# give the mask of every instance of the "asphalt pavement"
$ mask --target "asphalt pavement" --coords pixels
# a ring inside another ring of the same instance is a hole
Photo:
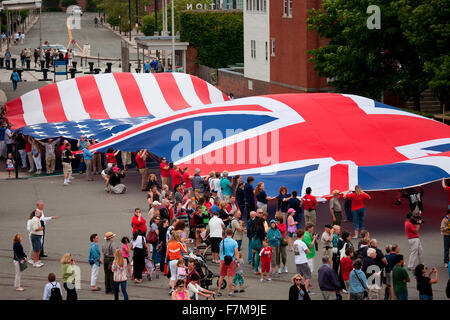
[[[61,283],[61,269],[59,261],[65,252],[70,252],[76,260],[81,269],[81,289],[77,291],[79,299],[111,300],[114,296],[106,295],[103,291],[92,292],[89,285],[90,268],[87,262],[89,247],[89,236],[93,233],[98,233],[100,237],[99,246],[104,243],[103,237],[106,232],[111,231],[117,234],[115,244],[119,245],[122,236],[131,236],[131,220],[134,208],[141,207],[145,213],[148,208],[145,192],[139,190],[140,175],[131,168],[123,182],[129,187],[125,195],[109,195],[104,190],[104,181],[97,175],[94,182],[88,182],[83,175],[76,174],[71,186],[63,187],[63,176],[57,176],[16,179],[7,179],[3,171],[0,176],[0,288],[0,299],[42,299],[43,289],[49,272],[54,272]],[[40,268],[29,268],[23,272],[22,279],[23,292],[14,291],[14,269],[12,261],[12,239],[17,232],[25,236],[23,246],[27,253],[30,248],[26,235],[26,222],[36,203],[40,199],[45,201],[44,215],[59,217],[47,224],[45,239],[45,251],[49,258],[42,258],[44,266]],[[422,242],[425,254],[425,264],[430,268],[434,266],[439,269],[439,284],[433,285],[434,299],[445,299],[445,287],[448,277],[447,271],[443,266],[442,253],[443,249],[442,238],[439,232],[440,221],[445,212],[447,196],[438,182],[425,187],[425,223],[421,233]],[[404,215],[407,211],[406,201],[400,206],[394,206],[396,192],[373,192],[371,200],[367,202],[366,224],[373,238],[378,239],[380,248],[384,248],[386,244],[398,243],[405,258],[409,256],[407,240],[403,229]],[[248,265],[244,265],[245,291],[230,299],[253,300],[287,300],[294,269],[293,253],[288,252],[288,263],[289,273],[283,273],[280,278],[274,278],[272,283],[261,283]],[[152,281],[145,280],[141,285],[128,280],[127,290],[131,300],[139,299],[164,300],[169,299],[167,278],[162,276]],[[318,206],[318,232],[323,233],[323,225],[329,223],[330,217],[327,204],[323,203]],[[322,299],[317,282],[317,270],[321,264],[322,252],[320,248],[316,258],[312,284],[314,285],[312,299]],[[408,285],[410,299],[418,299],[415,280],[410,271],[411,281]],[[104,275],[101,268],[98,280],[99,285],[104,288]],[[347,222],[342,224],[344,230],[353,231],[353,226]],[[244,258],[247,249],[248,239],[244,238],[243,246]],[[218,267],[207,261],[213,271],[218,271]],[[217,299],[227,299],[226,295]]]

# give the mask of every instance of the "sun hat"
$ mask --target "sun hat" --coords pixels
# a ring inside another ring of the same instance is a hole
[[[111,238],[116,236],[116,234],[114,234],[111,232],[107,232],[106,234],[105,232],[105,236],[104,240],[109,240]]]

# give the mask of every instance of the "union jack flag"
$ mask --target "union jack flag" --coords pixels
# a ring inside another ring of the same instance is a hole
[[[204,176],[211,171],[229,171],[230,175],[255,176],[256,181],[264,182],[268,194],[276,194],[280,185],[284,185],[290,190],[304,191],[309,186],[315,195],[329,195],[335,188],[342,191],[352,189],[358,184],[365,190],[380,190],[395,189],[424,184],[450,175],[450,129],[447,125],[360,96],[330,93],[269,95],[230,100],[221,92],[209,84],[195,77],[179,73],[151,74],[116,73],[83,77],[59,82],[28,93],[7,104],[7,116],[14,127],[38,138],[62,136],[76,138],[83,134],[96,137],[99,143],[91,147],[92,150],[105,151],[109,147],[130,152],[145,148],[157,155],[165,156],[180,167],[199,168]]]

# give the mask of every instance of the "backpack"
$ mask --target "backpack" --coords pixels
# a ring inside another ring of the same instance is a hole
[[[63,301],[60,289],[56,285],[50,284],[52,285],[50,297],[49,301]]]

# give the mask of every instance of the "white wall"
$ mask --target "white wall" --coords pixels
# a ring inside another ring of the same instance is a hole
[[[266,1],[267,5],[266,12],[251,11],[247,11],[246,0],[244,0],[244,76],[253,79],[269,82],[270,80],[270,51],[271,47],[270,42],[270,27],[269,0]],[[256,59],[251,57],[251,40],[256,40]],[[266,61],[265,47],[267,41],[268,59]]]

